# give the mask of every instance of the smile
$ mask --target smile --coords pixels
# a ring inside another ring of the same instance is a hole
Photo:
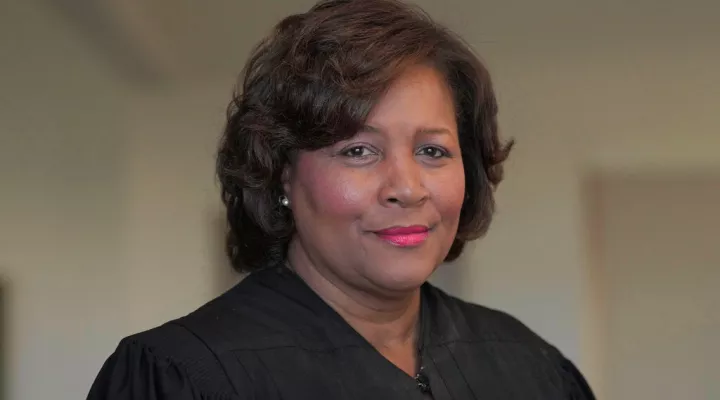
[[[415,226],[403,227],[394,227],[374,232],[379,238],[397,247],[417,247],[426,241],[429,235],[430,230],[427,226],[416,225]]]

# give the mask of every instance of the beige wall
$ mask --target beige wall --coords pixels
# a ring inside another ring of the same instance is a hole
[[[124,128],[122,86],[111,77],[109,69],[89,53],[82,40],[60,19],[29,1],[3,2],[0,13],[0,273],[8,290],[9,346],[8,381],[12,390],[8,398],[20,400],[81,398],[102,357],[115,344],[119,332],[126,332],[126,316],[132,312],[124,307],[131,289],[125,278],[123,214],[125,210],[121,170],[126,158]]]
[[[0,269],[10,283],[13,399],[82,399],[101,363],[122,336],[187,312],[227,286],[232,278],[222,271],[217,239],[218,210],[213,185],[212,156],[232,77],[198,81],[163,93],[131,88],[117,79],[61,20],[28,2],[13,2],[0,13],[0,43],[3,53],[0,74]],[[589,170],[624,171],[720,170],[720,94],[718,34],[703,25],[683,41],[658,23],[634,36],[630,17],[620,27],[592,22],[598,15],[589,11],[584,23],[575,19],[569,26],[545,26],[529,17],[548,12],[539,9],[520,16],[490,5],[484,15],[476,5],[454,2],[446,7],[429,2],[431,11],[458,26],[486,59],[494,75],[501,102],[501,124],[506,135],[519,141],[498,196],[498,216],[489,236],[471,248],[457,265],[448,266],[444,280],[465,298],[511,311],[577,361],[593,382],[598,379],[597,352],[590,327],[592,286],[587,280],[582,182]],[[244,51],[255,38],[247,37],[237,50]],[[473,15],[483,15],[485,24],[473,23]],[[531,34],[548,31],[541,39]],[[575,28],[577,35],[562,35]]]
[[[133,284],[134,295],[128,302],[128,309],[144,311],[131,315],[131,326],[135,329],[149,328],[171,316],[178,316],[188,312],[228,287],[237,280],[224,256],[223,241],[225,222],[214,174],[215,152],[222,126],[226,99],[231,91],[226,84],[223,89],[209,93],[203,88],[187,93],[172,93],[136,97],[129,108],[128,151],[124,169],[127,219],[125,221],[128,263],[124,268],[128,278]]]

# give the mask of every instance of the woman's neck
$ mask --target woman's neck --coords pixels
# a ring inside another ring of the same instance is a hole
[[[411,292],[391,295],[375,293],[371,290],[366,290],[345,282],[329,269],[313,265],[305,255],[295,253],[291,250],[289,257],[289,266],[299,276],[355,330],[377,350],[390,361],[410,375],[414,375],[416,371],[417,341],[420,310],[420,288]]]

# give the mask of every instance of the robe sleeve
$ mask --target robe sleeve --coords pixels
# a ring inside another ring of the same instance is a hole
[[[214,400],[229,399],[229,397],[210,395],[199,391],[183,368],[166,357],[159,357],[149,348],[142,344],[132,341],[126,340],[121,342],[117,349],[105,362],[91,387],[87,400]]]
[[[561,362],[561,366],[563,373],[563,378],[567,394],[566,400],[597,400],[593,392],[585,378],[582,374],[572,362],[563,356]]]

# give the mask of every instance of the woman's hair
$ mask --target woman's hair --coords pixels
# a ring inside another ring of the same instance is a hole
[[[512,142],[502,143],[498,135],[497,104],[488,71],[465,43],[449,31],[436,23],[420,10],[395,0],[324,0],[305,13],[289,16],[280,22],[271,34],[256,47],[244,69],[239,88],[228,109],[227,123],[218,153],[217,171],[227,212],[228,231],[226,249],[233,267],[238,271],[247,272],[284,262],[289,242],[295,231],[291,211],[278,202],[282,194],[281,173],[298,151],[319,149],[352,137],[363,125],[370,111],[389,86],[407,67],[421,63],[432,65],[445,77],[453,95],[466,182],[466,198],[462,207],[457,235],[446,258],[449,262],[460,255],[465,243],[486,234],[494,211],[494,189],[503,178],[502,164],[508,156]]]

